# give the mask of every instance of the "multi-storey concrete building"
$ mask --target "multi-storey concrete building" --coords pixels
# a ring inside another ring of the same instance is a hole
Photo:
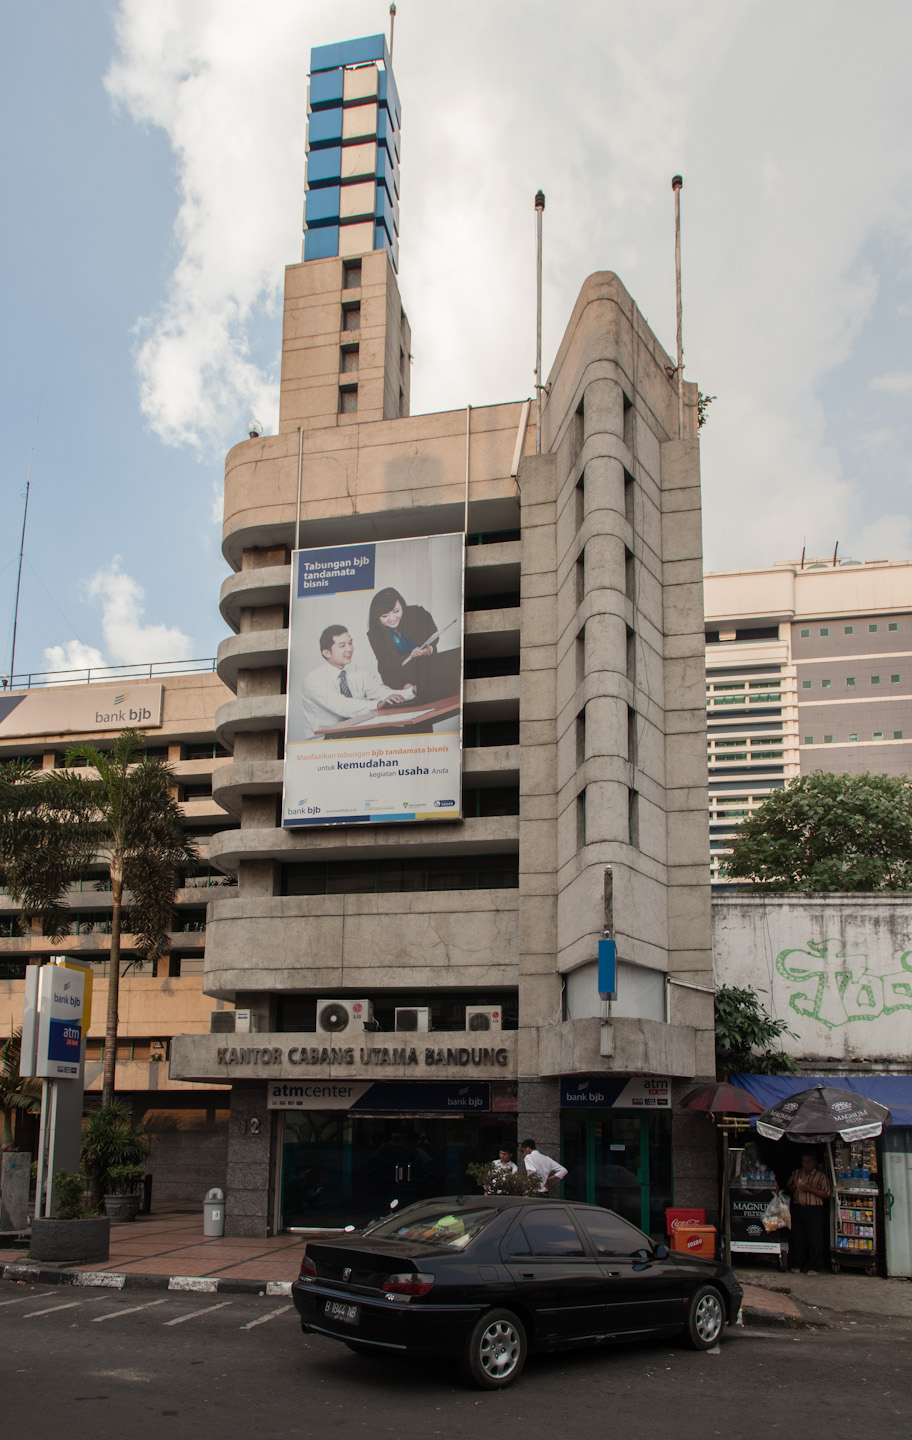
[[[806,560],[756,569],[706,574],[704,582],[710,824],[713,880],[720,880],[719,867],[737,823],[792,777],[818,770],[907,774],[912,764],[912,565],[902,561]]]
[[[166,760],[174,770],[187,829],[197,843],[199,862],[177,891],[170,952],[153,964],[136,966],[128,913],[122,948],[116,1088],[154,1139],[151,1163],[157,1200],[196,1198],[224,1176],[228,1102],[227,1086],[174,1080],[168,1074],[169,1049],[174,1034],[208,1031],[213,1003],[201,994],[207,903],[214,890],[226,894],[236,882],[210,863],[210,838],[232,823],[212,797],[214,775],[228,762],[227,752],[214,741],[214,709],[229,694],[209,663],[193,672],[179,673],[179,665],[97,672],[94,682],[76,683],[74,676],[13,677],[13,687],[0,695],[0,761],[22,758],[44,771],[62,767],[67,749],[85,741],[104,751],[130,719],[148,732],[147,757]],[[0,1033],[22,1024],[25,967],[62,953],[94,967],[93,1021],[87,1038],[85,1079],[90,1105],[101,1090],[111,912],[110,884],[102,865],[90,869],[71,889],[67,900],[73,915],[71,934],[56,941],[42,934],[37,922],[25,932],[10,897],[0,890]]]
[[[584,283],[547,382],[539,455],[526,402],[409,416],[409,335],[394,268],[399,109],[382,38],[313,52],[305,259],[286,270],[280,433],[243,441],[227,455],[223,551],[233,571],[222,588],[222,613],[236,634],[221,646],[217,671],[231,693],[215,714],[216,739],[233,755],[214,775],[214,797],[239,823],[212,838],[209,857],[238,882],[210,902],[203,984],[206,995],[249,1012],[254,1033],[178,1037],[172,1045],[171,1075],[201,1083],[231,1082],[227,1217],[232,1234],[338,1222],[377,1210],[388,1198],[463,1187],[466,1165],[529,1133],[570,1166],[569,1192],[610,1203],[659,1235],[671,1199],[713,1204],[714,1158],[702,1124],[673,1109],[678,1086],[713,1072],[698,444],[694,425],[679,439],[674,368],[615,274],[597,273]],[[282,827],[282,788],[287,695],[289,587],[294,549],[446,534],[465,531],[462,819],[413,823]],[[617,940],[616,999],[599,999],[595,955],[606,928]]]

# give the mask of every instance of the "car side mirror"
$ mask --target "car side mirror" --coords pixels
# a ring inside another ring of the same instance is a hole
[[[656,1259],[661,1260],[668,1258],[669,1254],[668,1248],[664,1243],[660,1243],[655,1247],[654,1254]]]

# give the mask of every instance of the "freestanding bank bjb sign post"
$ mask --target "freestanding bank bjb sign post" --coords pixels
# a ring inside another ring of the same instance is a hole
[[[455,534],[295,551],[292,559],[283,816],[284,827],[405,822],[461,818],[461,734],[464,536]]]
[[[47,1079],[77,1079],[80,1073],[85,993],[85,975],[81,970],[52,964],[39,967],[28,967],[22,1042],[22,1058],[21,1073]]]

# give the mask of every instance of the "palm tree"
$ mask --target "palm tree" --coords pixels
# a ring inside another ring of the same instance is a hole
[[[107,869],[112,897],[111,935],[103,1077],[102,1106],[110,1105],[114,1097],[120,970],[120,941],[126,895],[137,957],[152,961],[167,951],[176,890],[181,875],[195,860],[198,852],[184,832],[183,814],[175,796],[177,781],[168,765],[144,758],[146,733],[127,728],[119,733],[108,753],[86,742],[70,748],[64,760],[68,767],[78,762],[96,772],[84,774],[69,770],[40,773],[18,761],[0,769],[16,773],[0,774],[0,876],[15,901],[22,904],[23,919],[41,918],[47,933],[58,939],[70,932],[70,917],[63,902],[65,889],[91,864],[103,864]]]
[[[12,1125],[13,1111],[35,1114],[40,1112],[42,1090],[41,1081],[20,1076],[21,1038],[21,1029],[14,1029],[0,1045],[0,1108],[3,1118],[2,1143],[4,1147],[12,1145],[14,1139]]]

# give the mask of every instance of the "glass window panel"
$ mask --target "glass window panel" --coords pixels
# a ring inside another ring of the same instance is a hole
[[[543,1256],[584,1256],[585,1252],[581,1239],[570,1218],[568,1211],[562,1207],[549,1208],[545,1210],[528,1212],[524,1215],[522,1225],[532,1254]]]
[[[645,1235],[620,1217],[609,1212],[587,1212],[577,1212],[576,1217],[587,1232],[598,1254],[631,1256],[643,1249],[651,1251],[651,1243]]]

